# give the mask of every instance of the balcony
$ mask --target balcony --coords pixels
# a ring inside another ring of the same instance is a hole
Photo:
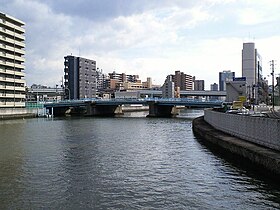
[[[24,69],[24,65],[19,64],[6,61],[1,61],[0,59],[0,64],[10,67],[16,67],[14,68]]]
[[[8,75],[12,75],[24,77],[25,75],[25,73],[23,72],[16,71],[10,70],[0,69],[0,73],[7,74]]]
[[[0,102],[0,108],[16,107],[25,107],[25,103],[23,102]]]
[[[10,44],[14,44],[22,48],[25,48],[25,43],[24,42],[20,42],[16,40],[6,37],[0,36],[0,41],[2,41]]]
[[[13,56],[15,55],[3,52],[0,52],[0,57],[12,59],[15,59],[17,61],[24,62],[25,60],[25,58],[23,57],[17,56]]]
[[[0,23],[1,24],[8,27],[13,30],[18,31],[21,33],[24,33],[25,31],[25,29],[24,28],[13,24],[7,21]]]
[[[23,94],[14,94],[0,93],[0,98],[12,98],[21,99],[25,99],[25,96],[27,95]]]
[[[11,47],[4,44],[0,44],[0,49],[3,49],[8,51],[12,53],[14,53],[15,52],[20,54],[23,55],[25,54],[25,51],[20,49]]]
[[[19,91],[25,92],[25,87],[19,87],[15,86],[17,87],[14,86],[0,85],[0,89],[3,90],[7,90],[14,91],[12,90]]]
[[[25,36],[22,34],[15,33],[12,31],[8,30],[4,28],[0,28],[0,32],[1,32],[12,37],[16,37],[16,38],[21,40],[24,41],[25,40]]]
[[[25,80],[21,79],[17,79],[5,77],[0,77],[0,81],[5,82],[10,82],[20,84],[24,84],[25,82]]]

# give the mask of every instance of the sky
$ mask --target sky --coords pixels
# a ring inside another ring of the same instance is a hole
[[[172,74],[177,70],[193,76],[200,80],[205,80],[205,89],[210,89],[210,84],[219,82],[219,72],[226,70],[234,71],[237,76],[242,76],[241,67],[242,63],[241,56],[243,42],[255,42],[258,51],[262,57],[264,75],[271,84],[271,76],[267,77],[271,72],[269,61],[276,60],[275,73],[280,73],[277,63],[280,59],[280,0],[274,0],[71,0],[0,0],[0,11],[25,22],[26,38],[25,72],[27,85],[40,84],[53,87],[61,82],[64,72],[64,56],[69,55],[79,56],[97,61],[97,67],[107,73],[114,71],[122,73],[139,75],[142,81],[146,81],[146,77],[151,77],[154,84],[162,85],[167,75]]]

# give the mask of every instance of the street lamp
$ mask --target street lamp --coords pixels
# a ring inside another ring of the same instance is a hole
[[[271,65],[272,73],[271,71],[272,79],[272,109],[274,109],[274,60],[272,60],[270,64]]]
[[[56,83],[56,103],[57,101],[57,89],[58,85]]]

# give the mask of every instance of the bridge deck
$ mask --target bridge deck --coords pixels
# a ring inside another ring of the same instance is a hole
[[[159,105],[172,106],[182,106],[205,107],[222,107],[223,103],[223,101],[204,101],[191,99],[179,98],[173,98],[169,99],[161,98],[147,98],[143,99],[91,99],[75,100],[61,101],[52,103],[48,103],[44,104],[44,107],[48,108],[55,107],[74,107],[85,106],[89,103],[99,105],[129,105],[138,104],[147,105],[150,103],[155,103]]]

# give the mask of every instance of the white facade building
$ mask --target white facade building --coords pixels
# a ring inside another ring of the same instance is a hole
[[[24,27],[25,23],[17,19],[6,14],[0,12],[0,108],[8,108],[25,107],[25,90],[24,68],[25,57],[24,59],[25,51],[25,31]]]

